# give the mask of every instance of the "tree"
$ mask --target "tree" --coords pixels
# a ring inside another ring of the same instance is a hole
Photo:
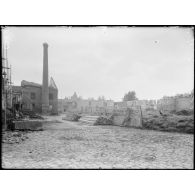
[[[124,95],[123,100],[124,101],[128,101],[137,100],[138,98],[137,99],[135,91],[130,91]]]

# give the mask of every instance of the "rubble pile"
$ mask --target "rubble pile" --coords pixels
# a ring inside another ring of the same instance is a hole
[[[194,110],[182,110],[178,111],[172,114],[180,115],[189,116],[194,114]]]
[[[170,114],[159,115],[153,114],[155,115],[150,114],[146,115],[143,116],[142,120],[143,128],[155,130],[166,131],[176,132],[189,133],[194,133],[194,116],[192,115],[187,116],[185,115],[179,115],[168,113]]]
[[[111,117],[105,116],[101,116],[98,118],[97,119],[94,124],[95,125],[113,125],[113,120],[111,115]]]
[[[3,131],[2,136],[2,143],[11,144],[17,143],[21,143],[21,142],[26,140],[27,138],[28,140],[28,137],[26,133],[19,131]]]
[[[74,113],[68,113],[65,115],[66,116],[61,119],[63,120],[74,121],[78,121],[81,117],[81,115]]]

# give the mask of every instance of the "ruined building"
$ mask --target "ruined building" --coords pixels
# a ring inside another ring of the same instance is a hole
[[[110,114],[114,112],[124,113],[127,109],[128,108],[132,108],[141,109],[142,111],[153,110],[159,111],[159,110],[168,112],[186,110],[194,109],[194,97],[193,93],[191,94],[184,94],[179,96],[167,97],[157,100],[137,100],[127,101],[115,102],[111,100],[104,100],[84,99],[78,98],[75,92],[74,94],[71,98],[59,99],[58,100],[58,109],[59,113],[68,112],[75,112],[87,114],[96,114],[98,115],[102,113],[106,113]]]
[[[54,81],[52,77],[51,76],[50,83],[48,81],[48,44],[44,42],[43,47],[43,72],[42,85],[36,83],[25,81],[24,80],[21,82],[21,86],[13,86],[12,90],[13,92],[13,102],[20,104],[20,108],[24,110],[26,109],[45,114],[49,113],[56,114],[58,113],[58,90]]]
[[[59,113],[67,112],[89,113],[87,114],[99,114],[107,112],[111,112],[113,111],[114,101],[110,100],[106,100],[84,99],[77,97],[76,93],[74,93],[73,96],[70,97],[72,98],[58,99],[58,109]]]

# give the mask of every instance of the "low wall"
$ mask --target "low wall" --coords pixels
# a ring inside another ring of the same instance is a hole
[[[16,130],[30,130],[34,131],[38,130],[42,130],[42,123],[41,121],[37,121],[33,120],[31,121],[13,121],[13,129]]]
[[[142,116],[140,108],[130,108],[132,109],[127,109],[125,113],[121,112],[122,113],[117,113],[116,115],[116,112],[113,116],[113,125],[121,126],[132,127],[137,127],[141,128],[142,126]]]
[[[157,105],[157,109],[160,110],[169,111],[173,111],[188,110],[193,108],[193,102],[192,97],[188,96],[186,97],[174,97],[162,99],[158,100]]]
[[[115,115],[113,118],[113,125],[119,126],[122,125],[125,118],[125,115]]]

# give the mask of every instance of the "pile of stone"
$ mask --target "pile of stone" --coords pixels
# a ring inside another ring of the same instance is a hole
[[[95,125],[113,125],[113,120],[111,115],[111,117],[105,116],[101,116],[98,118],[97,119],[94,124]]]
[[[74,113],[68,113],[65,115],[66,116],[61,119],[63,120],[74,121],[78,121],[81,117],[81,115]]]
[[[10,144],[21,143],[21,142],[26,140],[27,138],[28,140],[28,137],[26,133],[19,131],[3,131],[2,136],[2,141],[3,143]]]
[[[153,115],[149,114],[151,115],[145,115],[142,120],[143,128],[154,130],[166,131],[175,132],[190,133],[194,133],[194,119],[193,115],[188,116],[172,114],[160,115]]]
[[[181,110],[176,112],[173,114],[180,115],[189,116],[194,114],[194,110]]]

